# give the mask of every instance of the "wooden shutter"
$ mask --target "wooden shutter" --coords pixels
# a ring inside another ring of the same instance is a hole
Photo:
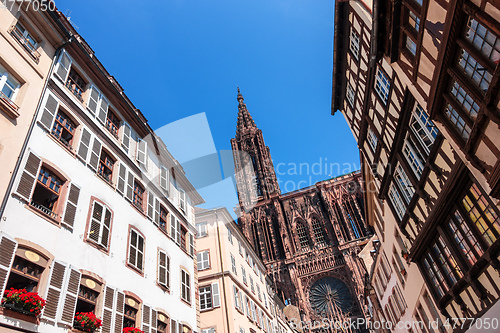
[[[116,305],[115,318],[114,322],[115,322],[114,328],[114,332],[117,333],[122,333],[123,321],[124,308],[125,296],[122,292],[118,291],[117,290]]]
[[[147,143],[145,140],[139,139],[138,138],[136,156],[136,160],[140,163],[144,165],[146,165],[147,153]]]
[[[151,325],[150,323],[151,329],[151,333],[156,333],[157,331],[157,311],[153,309],[151,309]]]
[[[70,58],[64,50],[63,51],[59,59],[59,62],[57,68],[55,72],[58,77],[64,82],[66,82],[67,76],[72,62]]]
[[[81,136],[80,143],[77,155],[81,158],[84,163],[86,163],[88,154],[89,146],[90,148],[91,133],[85,127],[84,129],[83,127]]]
[[[89,99],[87,105],[87,109],[90,110],[93,115],[95,115],[97,111],[99,100],[99,96],[100,94],[98,90],[93,86],[91,88]]]
[[[119,168],[118,180],[117,185],[117,191],[122,194],[124,194],[125,189],[126,175],[126,167],[124,163],[125,162],[121,162]]]
[[[168,255],[166,258],[166,278],[167,288],[170,288],[170,258]]]
[[[150,220],[153,220],[154,214],[154,196],[152,192],[153,191],[148,191],[147,196],[147,215]]]
[[[131,130],[130,126],[126,123],[124,121],[123,126],[122,143],[122,147],[128,152],[130,145],[130,140]]]
[[[71,183],[69,187],[69,192],[66,204],[65,212],[64,217],[62,221],[62,224],[69,229],[73,230],[74,221],[76,216],[78,199],[79,199],[80,189],[78,186],[73,183]]]
[[[102,146],[100,142],[97,138],[98,137],[94,137],[92,149],[88,165],[95,171],[97,171],[98,166],[101,153],[101,150]]]
[[[95,200],[93,203],[92,214],[91,218],[90,227],[88,231],[88,238],[97,243],[99,243],[100,242],[99,237],[100,239],[101,226],[104,213],[104,206]]]
[[[5,234],[0,233],[0,295],[4,295],[4,291],[6,286],[8,276],[14,259],[15,253],[17,247],[17,243],[15,239],[11,238]]]
[[[76,304],[78,297],[81,275],[80,271],[76,270],[75,268],[70,266],[68,270],[67,277],[67,285],[65,299],[62,311],[60,322],[67,325],[72,326],[75,312]]]
[[[99,121],[101,121],[104,125],[106,122],[107,114],[109,106],[109,105],[105,98],[101,95],[100,103],[99,108],[98,116],[97,116]]]
[[[142,329],[144,332],[145,333],[150,333],[150,325],[151,321],[150,320],[151,314],[151,310],[150,306],[143,304],[142,311]]]
[[[111,210],[107,207],[105,207],[104,220],[102,226],[100,237],[100,241],[101,245],[105,247],[107,249],[108,247],[110,234],[111,224],[111,219],[112,215]]]
[[[165,167],[161,166],[160,169],[160,187],[166,191],[168,192],[169,190],[169,184],[168,175],[169,177],[168,171]]]
[[[189,252],[191,256],[194,256],[194,238],[192,234],[190,232],[189,235]]]
[[[16,191],[17,195],[23,199],[29,204],[31,196],[38,174],[39,168],[41,163],[41,159],[34,153],[30,152],[26,161],[23,173],[22,174]]]
[[[172,319],[171,322],[170,326],[171,330],[171,333],[177,333],[177,328],[178,330],[177,323],[176,321]]]
[[[183,333],[183,324],[180,322],[178,322],[178,333]]]
[[[172,214],[171,213],[170,219],[170,223],[171,227],[170,234],[171,237],[175,242],[176,238],[176,219],[174,215]]]
[[[176,240],[177,244],[181,245],[181,227],[180,220],[177,219],[176,222]]]
[[[45,103],[40,119],[40,123],[46,130],[50,131],[52,126],[53,120],[57,111],[59,103],[58,102],[53,95],[49,94],[48,93]]]
[[[153,220],[154,224],[158,226],[160,221],[160,202],[158,198],[155,198],[155,207],[154,218]]]
[[[115,291],[112,287],[106,286],[105,290],[104,299],[103,313],[102,318],[102,333],[110,333],[112,332],[113,324],[113,317],[114,301],[114,297]]]
[[[66,268],[66,264],[58,261],[54,261],[51,268],[51,272],[49,280],[49,284],[47,292],[45,299],[46,301],[46,305],[43,310],[42,317],[52,323],[54,323],[58,312],[58,307],[63,285]]]
[[[216,283],[212,283],[211,289],[212,291],[212,305],[215,309],[215,307],[220,307],[220,297],[219,286],[218,282],[214,282]]]
[[[131,201],[133,200],[134,182],[134,178],[133,174],[129,171],[128,174],[127,183],[126,200],[127,198],[130,202]]]
[[[159,251],[158,258],[158,283],[167,287],[167,256],[165,252],[163,251]]]

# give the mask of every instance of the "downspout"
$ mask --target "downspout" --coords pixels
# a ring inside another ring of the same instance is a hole
[[[224,311],[226,315],[227,331],[227,333],[230,333],[230,327],[228,311],[227,306],[227,297],[225,283],[225,274],[223,260],[221,245],[220,235],[219,224],[218,220],[217,209],[214,209],[215,215],[215,222],[217,226],[217,236],[218,242],[219,258],[221,267],[222,277],[222,289],[224,300]]]
[[[0,218],[2,218],[6,207],[9,196],[14,184],[17,174],[19,171],[22,159],[26,151],[28,144],[30,138],[36,123],[40,110],[42,102],[42,97],[45,92],[52,74],[52,72],[62,48],[72,41],[72,36],[67,41],[57,48],[48,74],[46,79],[38,102],[37,107],[21,149],[21,151],[17,159],[16,164],[14,169],[6,191],[0,207]]]

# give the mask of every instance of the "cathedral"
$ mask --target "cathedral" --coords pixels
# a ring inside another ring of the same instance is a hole
[[[239,201],[238,211],[239,215],[238,223],[242,231],[266,265],[267,273],[274,282],[284,303],[294,306],[299,309],[300,317],[295,319],[306,322],[321,321],[325,318],[332,320],[365,317],[365,310],[361,307],[359,299],[363,293],[363,281],[367,272],[357,255],[374,231],[365,223],[362,176],[359,171],[335,178],[319,182],[312,186],[285,194],[281,193],[269,149],[265,144],[262,131],[257,127],[244,102],[244,99],[238,88],[238,118],[235,138],[231,139]]]

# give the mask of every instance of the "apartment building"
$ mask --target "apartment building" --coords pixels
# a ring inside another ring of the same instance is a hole
[[[7,6],[0,8],[0,156],[3,171],[0,175],[0,215],[4,208],[3,201],[16,166],[25,138],[30,130],[30,126],[34,123],[33,116],[39,102],[57,50],[65,40],[65,33],[58,24],[50,19],[50,11],[35,11],[32,6],[20,6],[20,2],[12,2]]]
[[[498,70],[500,25],[500,9],[495,2],[454,0],[450,1],[412,0],[382,2],[374,1],[336,1],[335,9],[334,65],[332,103],[332,115],[340,109],[349,125],[361,151],[363,177],[366,183],[366,206],[367,220],[375,229],[376,235],[368,245],[373,256],[368,261],[374,260],[366,286],[374,321],[387,320],[397,332],[416,332],[475,331],[491,327],[491,318],[498,318],[500,290],[498,251],[500,233],[498,191],[499,147]],[[424,323],[423,327],[398,327],[398,323],[412,322]]]
[[[103,322],[102,333],[121,332],[124,327],[135,327],[147,332],[187,333],[197,331],[197,312],[195,292],[195,241],[194,206],[204,201],[187,179],[181,167],[149,126],[145,117],[127,97],[116,79],[107,72],[90,47],[59,11],[53,11],[52,24],[61,24],[71,38],[59,48],[38,108],[33,105],[36,123],[28,138],[19,172],[14,175],[14,181],[0,225],[0,292],[13,288],[36,292],[47,301],[39,317],[20,316],[3,308],[0,317],[0,330],[10,332],[67,332],[72,329],[75,312],[94,312]]]
[[[197,239],[196,244],[200,310],[200,332],[206,333],[225,332],[230,333],[283,332],[292,332],[283,313],[284,304],[275,293],[274,283],[266,275],[266,268],[231,216],[225,208],[218,208],[209,210],[196,208],[196,219]]]

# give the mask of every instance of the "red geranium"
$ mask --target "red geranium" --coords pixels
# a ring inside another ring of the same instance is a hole
[[[39,296],[36,292],[27,292],[26,289],[16,289],[12,288],[5,291],[4,296],[2,299],[2,305],[11,304],[18,308],[31,313],[37,317],[41,312],[46,303],[44,299]]]
[[[98,318],[97,318],[93,312],[77,312],[74,318],[74,326],[86,332],[93,332],[98,329],[102,326],[102,321]]]
[[[137,328],[131,327],[125,327],[127,328],[123,328],[123,333],[143,333],[145,332]]]

